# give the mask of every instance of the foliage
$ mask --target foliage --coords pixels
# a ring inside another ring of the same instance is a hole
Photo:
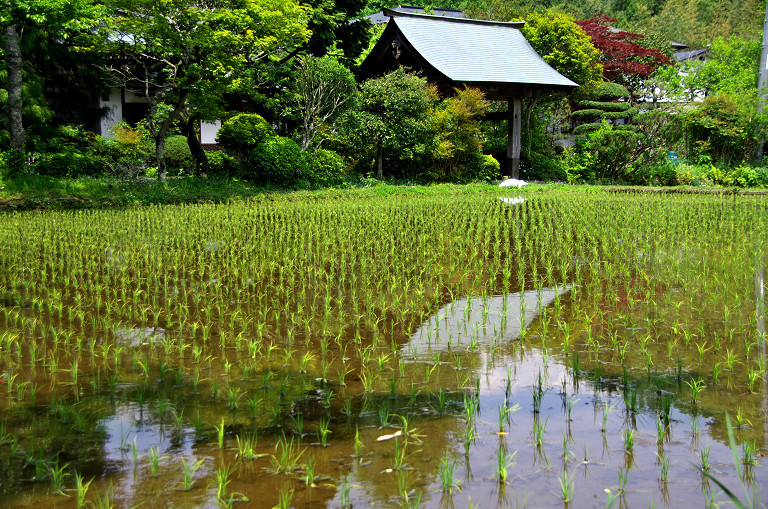
[[[668,57],[656,49],[644,47],[637,42],[644,37],[638,34],[616,29],[610,25],[618,20],[599,13],[590,19],[576,22],[592,40],[592,44],[601,52],[601,58],[603,65],[603,75],[606,81],[620,83],[631,89],[638,87],[643,79],[652,74],[657,67],[671,62]]]
[[[205,119],[220,108],[218,102],[229,85],[248,68],[272,55],[281,55],[307,41],[307,9],[293,0],[226,0],[213,4],[175,0],[159,3],[152,0],[113,0],[110,5],[117,14],[111,18],[111,28],[120,35],[110,39],[110,48],[123,64],[114,61],[110,68],[116,80],[123,85],[137,89],[150,99],[150,112],[147,118],[147,126],[155,140],[160,180],[165,177],[164,140],[177,121],[186,121],[191,114]]]
[[[749,158],[754,148],[755,134],[751,116],[745,116],[731,96],[723,94],[705,98],[695,109],[685,113],[684,118],[687,134],[689,155],[695,157],[703,155],[723,163],[739,162]]]
[[[575,146],[567,148],[562,162],[569,181],[584,182],[604,181],[642,184],[660,177],[653,174],[653,169],[662,165],[668,152],[675,147],[683,132],[679,120],[676,116],[660,111],[652,111],[635,116],[635,125],[627,126],[614,126],[602,120],[597,129],[590,129],[585,136],[577,138]]]
[[[425,163],[432,152],[434,143],[434,128],[427,113],[433,108],[437,100],[437,92],[435,87],[427,83],[426,79],[401,68],[386,75],[364,82],[361,87],[359,109],[347,116],[345,124],[346,133],[352,143],[352,148],[375,158],[379,179],[383,176],[384,157],[388,162],[388,173],[394,177],[414,176]],[[365,160],[365,155],[359,155],[360,160]]]
[[[575,23],[573,18],[566,14],[549,11],[542,14],[532,12],[526,16],[526,23],[522,29],[522,33],[530,44],[543,59],[560,73],[579,84],[588,88],[600,81],[602,76],[602,65],[600,61],[600,53],[592,44],[589,37],[581,27]]]
[[[277,136],[269,138],[252,150],[249,159],[249,166],[244,166],[245,177],[252,181],[273,184],[288,187],[306,186],[307,158],[296,142],[289,138]]]
[[[90,0],[66,0],[60,1],[36,0],[5,0],[0,11],[1,47],[4,56],[0,70],[5,108],[0,113],[0,119],[7,129],[9,145],[22,157],[26,149],[26,120],[30,112],[26,104],[30,101],[40,106],[42,102],[42,88],[30,98],[29,90],[24,90],[25,86],[36,73],[42,74],[44,66],[59,73],[63,70],[71,75],[70,82],[80,84],[78,78],[86,62],[75,57],[76,40],[86,37],[97,27],[103,14],[103,6]],[[0,136],[0,143],[4,142],[4,136]],[[70,88],[65,83],[62,88]]]
[[[209,172],[208,176],[218,177],[227,176],[234,176],[240,173],[240,165],[235,159],[235,158],[221,151],[208,152],[209,168]]]
[[[342,158],[336,153],[332,151],[323,149],[319,149],[311,155],[303,177],[312,188],[325,187],[337,185],[341,183],[345,174],[346,167]]]
[[[194,171],[194,161],[185,136],[178,135],[174,135],[167,138],[165,142],[166,156],[166,160],[170,168],[176,169],[188,173]]]
[[[434,154],[436,166],[440,169],[442,176],[439,180],[449,179],[454,180],[474,177],[482,165],[481,153],[482,143],[479,119],[484,113],[488,105],[481,90],[474,88],[456,89],[456,95],[444,100],[431,114],[437,138]]]
[[[578,108],[573,112],[572,117],[582,123],[573,130],[575,134],[583,134],[599,129],[603,121],[610,120],[612,124],[615,119],[625,119],[625,123],[629,123],[637,112],[630,103],[622,100],[629,97],[629,92],[626,87],[616,83],[603,82],[591,91],[584,100],[578,102]]]
[[[223,122],[217,136],[217,142],[226,150],[234,154],[240,162],[247,164],[250,151],[266,140],[276,135],[271,125],[261,116],[257,114],[239,114],[228,119]]]
[[[324,140],[335,135],[338,120],[345,112],[354,107],[357,93],[357,84],[351,72],[334,58],[327,56],[320,58],[310,56],[299,59],[291,87],[301,120],[302,136],[301,148],[304,151],[314,144],[316,148],[320,147]]]

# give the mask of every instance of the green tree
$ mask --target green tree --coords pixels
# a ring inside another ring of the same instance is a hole
[[[363,83],[360,92],[359,109],[347,117],[346,128],[352,139],[356,140],[362,149],[370,150],[375,154],[376,168],[378,177],[383,178],[383,164],[385,156],[394,164],[389,170],[390,174],[403,176],[409,168],[413,175],[419,162],[425,162],[431,153],[433,148],[435,131],[428,112],[434,107],[438,97],[436,87],[427,83],[426,79],[401,68],[390,73]]]
[[[602,80],[602,66],[600,62],[600,52],[594,47],[586,33],[575,23],[574,18],[566,14],[548,11],[541,14],[534,12],[526,15],[526,23],[522,29],[522,33],[531,45],[546,62],[560,73],[584,87],[589,88]]]
[[[2,0],[0,4],[0,26],[6,78],[6,91],[0,94],[7,104],[7,128],[9,132],[9,146],[15,153],[14,159],[18,162],[24,161],[25,141],[23,90],[24,86],[24,68],[29,53],[43,42],[72,46],[73,39],[94,29],[98,24],[103,12],[100,6],[89,0]],[[25,44],[26,40],[34,41],[36,44]]]
[[[748,157],[749,151],[768,124],[768,114],[757,114],[755,106],[758,100],[758,82],[761,41],[735,36],[728,39],[718,38],[713,40],[706,60],[680,64],[668,67],[659,71],[662,94],[676,101],[686,122],[689,154],[693,156],[705,155],[721,162],[736,162]]]
[[[301,120],[302,139],[301,146],[302,151],[306,151],[312,144],[318,150],[324,140],[334,135],[337,128],[337,122],[345,112],[354,106],[357,94],[357,84],[351,72],[334,58],[329,56],[319,57],[308,56],[299,59],[292,83],[292,90]]]
[[[479,165],[482,154],[482,135],[479,121],[488,106],[481,91],[476,88],[457,89],[455,96],[445,99],[432,113],[433,120],[437,135],[437,140],[434,155],[445,176],[454,178],[474,169]]]
[[[110,5],[116,14],[111,20],[111,27],[118,35],[111,37],[114,54],[117,59],[110,69],[121,85],[136,89],[149,99],[150,109],[147,119],[147,126],[155,141],[159,179],[165,180],[164,140],[176,123],[189,121],[192,106],[196,115],[206,117],[216,110],[218,101],[231,83],[245,70],[272,56],[280,56],[303,44],[309,36],[306,26],[308,18],[307,9],[293,0],[224,0],[217,2],[178,0],[159,2],[152,0],[114,0]]]

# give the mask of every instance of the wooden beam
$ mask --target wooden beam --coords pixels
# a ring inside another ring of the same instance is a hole
[[[511,178],[519,179],[519,171],[521,144],[521,118],[522,110],[520,97],[514,97],[508,100],[508,121],[507,168],[511,173]]]

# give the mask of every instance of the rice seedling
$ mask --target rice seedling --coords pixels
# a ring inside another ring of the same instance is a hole
[[[564,469],[562,476],[559,477],[559,481],[561,492],[561,497],[564,503],[568,503],[573,500],[574,488],[575,482],[568,479],[567,469]]]
[[[546,427],[548,422],[548,418],[542,423],[538,420],[534,420],[533,423],[534,428],[533,431],[534,438],[534,442],[537,447],[541,447],[544,442],[543,440],[544,434],[546,431]]]
[[[317,433],[320,445],[325,446],[329,445],[327,441],[328,437],[331,432],[329,428],[330,428],[330,418],[324,418],[319,421]]]
[[[299,445],[294,443],[293,437],[289,442],[283,435],[277,442],[274,449],[275,451],[271,458],[272,470],[276,473],[287,473],[296,470],[299,465],[299,461],[306,449],[300,449]]]
[[[453,490],[459,488],[461,484],[455,478],[456,458],[452,456],[441,458],[440,464],[438,468],[438,472],[441,484],[442,490],[451,494]]]
[[[159,451],[157,447],[151,447],[149,450],[149,456],[150,474],[153,478],[158,475],[160,462],[169,458],[169,456],[160,456]]]
[[[203,459],[198,460],[196,463],[187,464],[185,458],[181,458],[183,478],[178,484],[182,491],[187,491],[191,490],[194,484],[194,476],[197,471],[202,465],[205,460]]]
[[[506,483],[509,476],[509,470],[515,463],[514,459],[517,453],[516,451],[510,454],[504,447],[500,447],[497,451],[496,455],[495,472],[495,478],[502,484]]]
[[[63,486],[64,480],[71,475],[66,470],[69,464],[59,465],[58,462],[48,465],[48,471],[51,481],[53,491],[58,493],[64,495]]]
[[[74,475],[75,481],[76,505],[78,509],[87,507],[85,497],[90,485],[93,481],[93,477],[89,482],[84,482],[82,477],[77,471]]]
[[[342,476],[340,485],[339,486],[339,495],[340,505],[342,509],[346,509],[351,507],[351,495],[350,497],[351,489],[350,477],[348,473],[347,475]]]

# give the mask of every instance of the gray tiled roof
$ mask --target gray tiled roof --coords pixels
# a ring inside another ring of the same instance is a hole
[[[674,53],[673,56],[676,61],[681,62],[688,60],[696,59],[696,58],[706,54],[710,50],[706,49],[701,49]]]
[[[465,18],[468,16],[458,9],[442,9],[438,7],[432,7],[432,16],[441,16],[451,18]],[[367,15],[362,18],[367,19],[375,25],[380,25],[389,21],[389,17],[382,11]],[[415,7],[411,5],[399,5],[392,11],[405,12],[412,14],[420,14],[424,12],[425,7]]]
[[[452,80],[462,82],[508,83],[574,87],[579,85],[559,73],[542,59],[526,40],[519,29],[520,24],[489,22],[418,15],[395,16],[391,19],[416,51],[439,71]]]
[[[462,11],[454,9],[431,8],[434,16],[464,18],[467,16]],[[390,17],[380,10],[379,12],[363,17],[363,19],[369,19],[373,25],[386,23],[389,21]],[[422,13],[426,9],[423,7],[407,6],[400,5],[396,8],[392,10],[407,13]]]

